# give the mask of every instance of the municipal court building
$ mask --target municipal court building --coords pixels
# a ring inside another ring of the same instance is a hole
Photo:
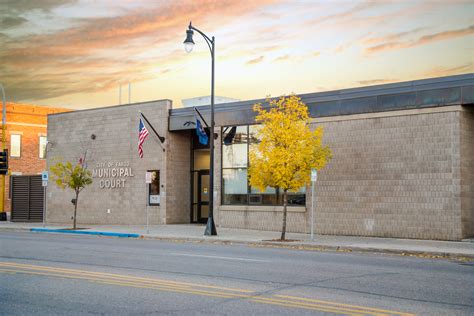
[[[474,74],[463,75],[299,95],[310,111],[313,126],[324,126],[324,142],[332,149],[333,159],[319,172],[315,190],[315,230],[318,234],[452,240],[474,237]],[[86,165],[93,175],[93,184],[84,189],[79,197],[77,222],[81,225],[97,224],[144,225],[148,211],[150,224],[204,223],[207,219],[209,199],[214,198],[216,226],[223,227],[280,231],[282,219],[282,197],[277,188],[261,192],[248,184],[247,175],[249,149],[258,141],[252,105],[265,100],[244,101],[215,105],[216,123],[214,197],[209,196],[209,148],[200,144],[197,139],[193,107],[174,108],[170,100],[154,101],[48,115],[47,168],[59,161],[76,161],[86,152]],[[70,223],[74,207],[70,200],[74,197],[72,190],[61,190],[50,180],[46,193],[46,223]],[[311,225],[311,190],[309,186],[289,196],[288,232],[309,232]],[[139,112],[145,116],[164,141],[159,140],[148,125],[149,135],[143,146],[143,159],[137,155]],[[198,106],[206,121],[210,123],[210,105]],[[146,183],[146,172],[151,172],[151,183]]]

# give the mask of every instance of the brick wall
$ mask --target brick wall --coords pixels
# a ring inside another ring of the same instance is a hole
[[[10,151],[10,142],[12,133],[21,135],[21,157],[9,157],[9,168],[10,174],[32,175],[41,173],[46,167],[46,159],[39,159],[39,136],[47,136],[47,114],[69,111],[69,109],[55,108],[25,104],[7,102],[6,148]],[[10,211],[11,207],[10,194],[10,177],[7,175],[6,180],[5,211]]]

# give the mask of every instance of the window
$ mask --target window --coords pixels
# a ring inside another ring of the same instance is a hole
[[[263,192],[256,188],[251,187],[248,181],[248,176],[247,172],[249,151],[253,146],[259,142],[257,135],[260,125],[252,125],[248,126],[227,126],[222,129],[222,204],[253,205],[283,205],[283,196],[279,189],[267,187]],[[288,193],[288,205],[305,205],[306,201],[305,186],[295,193]]]
[[[47,140],[46,136],[40,136],[39,139],[39,158],[41,159],[45,159],[46,157],[46,150]]]
[[[160,174],[159,170],[156,170],[152,171],[147,171],[151,173],[151,183],[149,184],[148,197],[149,205],[160,205]]]
[[[10,157],[20,157],[21,155],[21,135],[17,134],[12,134],[11,136],[11,140],[10,145],[11,143],[10,153]]]

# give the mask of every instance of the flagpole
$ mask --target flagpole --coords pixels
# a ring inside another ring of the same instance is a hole
[[[199,110],[195,107],[194,108],[194,109],[198,114],[203,121],[207,128],[209,128],[209,126],[201,114]]]
[[[159,139],[161,143],[160,146],[162,147],[163,152],[165,152],[165,149],[161,144],[164,143],[165,139],[165,137],[159,135],[151,124],[148,120],[143,114],[143,113],[139,111],[139,115],[143,118],[151,129],[152,129],[155,134]]]

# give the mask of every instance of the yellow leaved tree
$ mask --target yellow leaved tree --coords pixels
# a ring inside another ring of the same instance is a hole
[[[87,165],[86,160],[87,150],[76,165],[68,161],[65,163],[59,162],[50,168],[52,172],[52,177],[58,187],[62,189],[69,188],[73,190],[75,194],[75,198],[70,201],[74,204],[73,225],[73,229],[77,228],[76,222],[77,212],[77,206],[80,192],[87,186],[93,183],[92,175],[91,171],[87,169]]]
[[[261,142],[252,148],[249,154],[249,181],[251,185],[258,188],[262,191],[267,187],[279,188],[283,193],[283,218],[281,239],[285,241],[288,197],[288,192],[296,192],[303,186],[310,183],[310,175],[313,168],[318,170],[324,167],[331,157],[330,148],[322,144],[323,130],[321,126],[312,131],[309,125],[310,119],[307,107],[296,95],[270,100],[268,110],[260,104],[254,104],[254,111],[257,112],[256,122],[261,124],[261,129],[256,133]]]

